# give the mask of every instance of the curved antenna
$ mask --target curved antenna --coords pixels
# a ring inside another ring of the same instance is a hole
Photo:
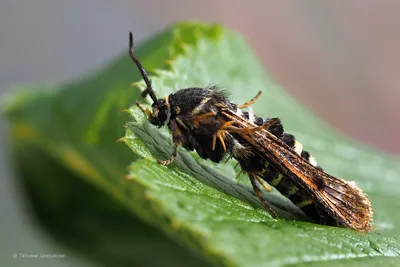
[[[133,37],[132,32],[129,32],[129,54],[132,60],[136,65],[140,72],[145,82],[147,87],[142,93],[142,97],[146,97],[147,94],[149,94],[153,101],[156,102],[157,100],[157,98],[151,85],[151,82],[148,77],[146,72],[138,59],[134,56],[133,45]]]

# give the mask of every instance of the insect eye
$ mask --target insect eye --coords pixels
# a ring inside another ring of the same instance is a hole
[[[166,108],[163,108],[159,109],[157,114],[157,118],[160,122],[162,124],[166,121],[167,117],[167,110]]]

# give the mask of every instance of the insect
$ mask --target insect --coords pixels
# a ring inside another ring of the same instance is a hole
[[[284,132],[282,124],[278,118],[264,119],[255,115],[251,108],[247,111],[242,110],[248,108],[259,99],[261,92],[251,100],[241,105],[237,105],[229,101],[225,94],[216,87],[202,88],[195,87],[182,89],[161,99],[157,98],[150,81],[144,68],[134,54],[132,33],[129,33],[129,55],[137,67],[146,84],[146,88],[142,93],[142,97],[150,96],[153,102],[151,111],[137,102],[138,107],[143,111],[151,124],[160,127],[167,125],[172,135],[173,147],[170,158],[166,160],[157,160],[159,164],[168,165],[174,161],[177,155],[177,149],[181,146],[190,151],[194,150],[204,159],[209,159],[218,163],[229,154],[228,159],[232,157],[240,163],[241,171],[247,173],[253,188],[264,207],[274,217],[278,217],[267,201],[263,198],[260,185],[270,192],[274,187],[301,209],[304,213],[317,222],[328,225],[351,228],[363,232],[371,230],[373,212],[367,196],[352,182],[348,182],[325,173],[317,164],[315,159],[306,151],[302,149],[302,145],[295,140],[294,136]]]

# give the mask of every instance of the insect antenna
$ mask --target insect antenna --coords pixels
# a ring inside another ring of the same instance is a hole
[[[139,60],[134,56],[133,45],[133,37],[132,32],[129,32],[129,54],[133,62],[135,63],[139,70],[145,82],[147,87],[146,88],[142,93],[142,97],[146,97],[148,93],[155,103],[157,100],[157,98],[151,85],[151,81],[149,79],[145,70]]]

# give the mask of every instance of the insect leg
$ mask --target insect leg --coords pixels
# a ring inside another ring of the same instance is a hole
[[[227,126],[231,125],[235,122],[231,121],[228,121],[230,122],[226,122],[221,126],[220,130],[217,131],[215,135],[213,135],[212,150],[213,151],[215,150],[216,142],[217,138],[218,138],[223,148],[224,152],[228,152],[227,151],[226,145],[224,140],[225,134],[225,130],[223,129],[227,128]],[[228,157],[228,159],[227,162],[229,159]]]
[[[254,103],[258,100],[262,93],[263,92],[259,91],[256,96],[247,102],[243,104],[238,106],[238,108],[243,109],[241,108],[246,108],[253,104]]]
[[[162,165],[168,165],[172,163],[175,159],[177,155],[177,151],[178,147],[181,143],[182,134],[175,120],[171,120],[170,123],[170,128],[172,133],[173,141],[173,149],[170,158],[167,160],[157,160],[157,164],[158,163]]]
[[[146,116],[150,119],[154,118],[153,114],[152,113],[148,108],[144,108],[139,102],[136,103],[137,105]]]
[[[223,134],[222,131],[218,131],[217,134],[216,134],[219,139],[224,150],[225,153],[227,151],[225,143],[223,138]]]
[[[230,156],[229,154],[229,158],[228,156],[224,162],[226,164],[229,160],[233,158],[233,157],[232,153]]]
[[[219,130],[215,135],[213,135],[212,147],[212,151],[216,150],[215,149],[216,143],[217,138],[218,138],[221,144],[224,151],[225,153],[227,150],[224,139],[224,135],[223,131]]]
[[[256,178],[251,174],[249,174],[249,178],[251,182],[253,189],[257,195],[261,202],[261,203],[266,210],[270,213],[273,218],[277,218],[278,217],[274,210],[271,207],[267,201],[263,198],[261,190],[258,185],[257,182]]]
[[[167,160],[157,160],[157,163],[165,166],[171,164],[175,159],[177,155],[177,152],[178,144],[174,143],[173,148],[172,154],[171,155],[169,159]]]
[[[192,123],[194,127],[198,127],[199,126],[199,122],[200,122],[205,118],[213,116],[216,116],[216,113],[212,112],[207,112],[209,113],[206,113],[196,116],[193,117],[192,122]]]
[[[200,121],[205,118],[212,116],[216,116],[216,113],[212,112],[207,112],[209,113],[206,113],[199,115],[193,118],[197,121]]]
[[[229,122],[225,122],[221,127],[220,130],[218,130],[216,135],[219,139],[224,150],[226,152],[227,150],[224,139],[226,133],[224,129],[225,128],[233,124],[235,122],[233,121],[227,121]]]
[[[235,178],[236,181],[239,177],[244,171],[241,169],[238,173],[236,177]]]
[[[269,192],[273,191],[272,190],[271,186],[270,186],[260,177],[256,175],[255,176],[255,177],[257,180],[264,188],[266,190]]]

